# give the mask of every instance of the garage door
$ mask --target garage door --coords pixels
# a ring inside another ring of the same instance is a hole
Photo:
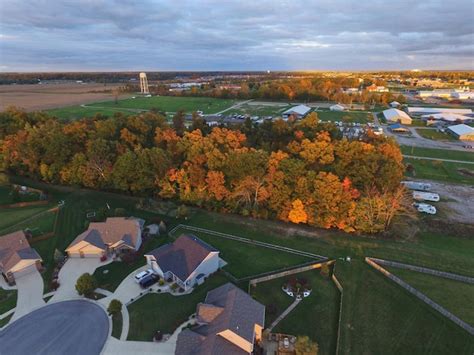
[[[67,254],[71,257],[78,258],[98,258],[102,255],[100,254],[95,253],[79,252],[70,252]]]
[[[19,270],[14,272],[14,276],[16,280],[18,277],[26,275],[37,270],[36,264],[31,264]]]

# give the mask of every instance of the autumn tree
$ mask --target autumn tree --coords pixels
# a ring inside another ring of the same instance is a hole
[[[295,352],[296,355],[317,355],[319,352],[319,347],[317,343],[313,341],[307,336],[298,336],[294,346]]]
[[[293,223],[299,224],[300,223],[306,223],[308,218],[306,213],[304,209],[304,205],[300,199],[297,199],[293,201],[291,210],[289,213],[288,219]]]

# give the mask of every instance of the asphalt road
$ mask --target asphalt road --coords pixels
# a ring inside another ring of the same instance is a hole
[[[88,301],[76,300],[54,303],[39,309],[27,315],[12,323],[5,329],[0,332],[0,355],[28,355],[32,354],[41,355],[77,355],[89,355],[100,354],[109,333],[109,320],[107,315],[101,307]]]

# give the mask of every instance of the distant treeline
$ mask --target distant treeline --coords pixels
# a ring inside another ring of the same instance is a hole
[[[345,231],[373,233],[386,230],[395,215],[407,210],[404,189],[399,186],[404,170],[400,149],[394,140],[369,134],[361,140],[350,141],[341,137],[339,130],[331,123],[320,123],[315,112],[300,121],[269,121],[257,126],[249,120],[233,129],[222,127],[209,128],[202,119],[195,115],[191,128],[184,128],[184,113],[178,111],[170,126],[162,115],[151,112],[126,117],[118,113],[113,118],[99,117],[64,123],[42,113],[33,114],[10,109],[0,114],[0,168],[15,174],[32,177],[46,182],[78,185],[96,189],[120,191],[136,195],[171,199],[213,210],[300,223],[326,228],[337,228]]]

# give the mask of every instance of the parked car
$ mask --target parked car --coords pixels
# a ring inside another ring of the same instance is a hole
[[[414,203],[413,205],[419,212],[433,215],[437,213],[436,207],[433,206],[429,204],[421,203]]]
[[[159,281],[159,276],[155,274],[152,273],[142,278],[139,282],[140,286],[145,289],[151,286]]]
[[[283,341],[283,344],[285,348],[289,348],[289,338],[285,337]]]
[[[147,269],[147,270],[139,272],[139,273],[135,275],[134,280],[135,278],[135,282],[140,283],[140,279],[141,280],[146,277],[152,274],[153,274],[153,270],[149,269]]]

